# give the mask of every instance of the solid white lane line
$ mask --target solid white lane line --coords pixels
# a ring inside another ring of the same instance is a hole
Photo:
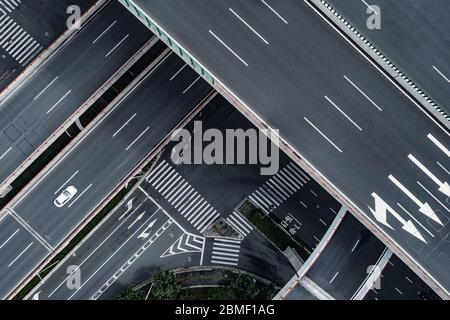
[[[213,32],[210,30],[209,29],[209,33],[218,41],[231,53],[238,59],[246,66],[248,67],[248,65],[246,61],[244,60],[236,53],[223,41]]]
[[[437,67],[433,66],[433,69],[441,76],[449,83],[450,83],[450,79],[445,76]]]
[[[112,137],[114,138],[117,134],[121,132],[136,116],[138,114],[136,113],[128,119],[113,135]]]
[[[369,97],[355,84],[345,75],[344,74],[344,78],[356,89],[373,105],[380,111],[382,111],[382,108],[380,107]]]
[[[19,232],[19,229],[17,229],[12,235],[8,237],[8,239],[0,246],[0,250],[1,249],[14,237],[17,232]]]
[[[115,21],[105,29],[92,43],[93,44],[94,44],[109,30],[117,23],[117,20],[113,20]]]
[[[304,117],[304,120],[312,127],[324,138],[336,149],[341,153],[342,153],[342,150],[334,143],[323,133],[311,122],[308,118]]]
[[[44,89],[35,96],[33,100],[37,100],[53,83],[60,77],[58,76],[56,76]]]
[[[231,8],[229,8],[230,12],[231,12],[244,24],[256,35],[267,45],[270,43],[263,37],[251,26],[241,17]]]
[[[7,150],[0,156],[0,160],[2,160],[12,149],[12,147],[9,147],[11,148],[7,148],[9,149]]]
[[[33,242],[31,242],[16,258],[8,265],[8,269],[9,268],[24,254],[33,244]]]
[[[95,254],[101,246],[109,240],[109,238],[113,236],[116,232],[133,214],[138,208],[137,208],[127,216],[125,218],[111,233],[107,235],[107,236],[99,245],[89,252],[89,255],[78,265],[76,269],[75,269],[50,293],[48,297],[50,298],[62,285],[66,283],[69,278],[75,273],[75,271],[79,270],[91,256]],[[155,213],[160,209],[158,209],[153,213]]]
[[[182,69],[183,71],[185,67],[186,69],[187,64],[184,64],[169,80],[170,81],[172,81],[181,71],[182,73]]]
[[[222,238],[216,238],[214,239],[216,243],[217,241],[221,242],[225,242],[230,243],[240,244],[242,242],[239,240],[228,239]]]
[[[429,139],[442,151],[448,156],[446,157],[450,157],[450,151],[438,140],[431,134],[428,134],[427,137]]]
[[[438,203],[449,212],[450,212],[450,209],[448,208],[435,196],[424,186],[418,181],[417,182],[418,184]]]
[[[132,143],[124,150],[128,151],[143,135],[150,129],[150,128],[151,127],[147,127]]]
[[[128,34],[118,43],[106,54],[105,58],[106,58],[124,42],[130,35],[131,34]]]
[[[354,122],[349,116],[336,105],[329,97],[325,96],[324,96],[327,101],[333,106],[343,115],[356,127],[361,131],[362,131],[361,127]]]
[[[360,241],[359,239],[358,239],[351,250],[351,253],[353,253]]]
[[[302,225],[301,221],[300,221],[290,213],[288,213],[288,216],[292,217],[290,218],[297,222],[301,227]]]
[[[68,300],[72,299],[75,294],[84,287],[86,283],[87,283],[114,257],[132,238],[134,238],[137,233],[145,226],[146,226],[152,217],[149,217],[148,219],[131,234],[131,236],[126,239],[100,266],[95,272],[88,277],[80,287],[80,288],[76,289],[73,293],[68,299]]]
[[[260,1],[266,6],[279,18],[286,24],[288,24],[288,21],[285,19],[273,8],[263,0]]]
[[[201,79],[201,76],[198,76],[183,92],[183,94],[187,93],[191,88],[191,87],[195,85],[196,82]]]
[[[92,186],[92,184],[91,184],[84,190],[83,191],[83,192],[79,194],[79,196],[67,207],[69,208],[73,206]]]
[[[71,92],[71,90],[69,90],[66,94],[57,101],[47,112],[47,114],[48,114],[62,102]]]
[[[361,0],[369,9],[377,15],[378,15],[378,12],[377,11],[373,9],[373,7],[368,4],[365,0]]]
[[[450,171],[445,168],[439,161],[435,162],[439,165],[437,166],[440,166],[446,173],[450,175]]]
[[[65,186],[79,173],[79,170],[78,170],[69,178],[68,179],[68,180],[62,184],[59,189],[55,191],[54,195],[58,194],[64,187]]]
[[[331,284],[335,279],[339,273],[340,272],[336,272],[336,273],[329,282]]]

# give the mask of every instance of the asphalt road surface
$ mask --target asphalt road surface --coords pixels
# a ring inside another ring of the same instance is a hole
[[[225,164],[201,165],[184,164],[180,162],[175,163],[171,158],[173,149],[176,144],[175,142],[168,145],[161,158],[164,164],[158,165],[149,179],[152,186],[154,198],[161,202],[165,202],[169,199],[173,200],[169,205],[185,210],[181,206],[181,200],[188,200],[188,185],[198,191],[210,203],[214,204],[214,209],[244,235],[248,234],[249,228],[240,226],[242,223],[233,211],[243,199],[248,198],[268,214],[299,241],[306,245],[306,251],[311,252],[325,233],[335,216],[341,205],[328,193],[291,161],[284,152],[279,151],[278,166],[281,172],[268,176],[261,175],[260,170],[264,166],[259,162],[255,164],[246,163],[229,165]],[[223,97],[217,97],[190,123],[186,127],[194,137],[194,121],[201,121],[203,133],[209,129],[219,129],[225,137],[226,130],[242,130],[256,129],[245,117],[236,110]],[[183,185],[177,177],[182,177],[189,184],[183,189]],[[203,212],[204,221],[208,221],[208,211]],[[171,193],[164,191],[170,187],[176,189]],[[223,156],[227,159],[227,149],[223,149]],[[157,178],[164,175],[166,179]],[[205,225],[198,231],[203,231]],[[176,173],[170,175],[176,169]],[[164,181],[170,181],[167,185]],[[196,220],[201,221],[201,217]]]
[[[352,215],[346,215],[335,233],[317,260],[308,272],[306,276],[315,282],[336,299],[347,300],[352,298],[368,275],[369,267],[377,264],[377,262],[384,253],[385,247],[372,233],[360,223]]]
[[[72,115],[140,49],[149,41],[153,35],[117,2],[112,2],[74,37],[55,55],[28,80],[9,97],[0,103],[0,182],[2,183],[54,132]]]
[[[434,101],[450,114],[450,66],[448,62],[450,58],[450,36],[447,32],[450,28],[450,7],[447,0],[392,1],[384,0],[363,1],[327,0],[331,5],[350,21],[363,34],[415,83],[429,94]],[[381,15],[381,29],[369,30],[365,23],[370,15]],[[379,6],[376,10],[374,6]]]
[[[184,64],[172,53],[122,100],[112,108],[106,116],[59,160],[42,178],[17,201],[9,214],[19,220],[31,230],[36,239],[28,249],[27,255],[33,255],[35,250],[42,251],[41,244],[50,251],[57,247],[118,185],[201,100],[211,91],[210,87],[188,68],[175,79],[169,81],[173,74]],[[28,274],[30,268],[39,264],[40,259],[33,259],[33,263],[23,264],[20,256],[13,274],[8,269],[5,260],[1,267],[1,273],[7,275],[1,277],[2,296],[6,295],[20,281]],[[62,208],[55,207],[53,201],[69,185],[75,186],[78,190],[77,194]],[[11,241],[15,245],[9,249],[17,254],[18,247],[25,243],[25,247],[30,244],[28,238],[16,233]]]
[[[183,266],[189,259],[192,264],[199,264],[202,251],[189,253],[182,256],[176,255],[177,259],[161,257],[168,248],[181,236],[187,237],[189,235],[179,228],[173,220],[154,203],[150,200],[138,189],[133,195],[130,208],[126,203],[112,214],[61,263],[30,293],[29,298],[38,298],[42,300],[51,299],[56,300],[114,298],[124,289],[131,287],[151,277],[152,273],[158,270],[165,270]],[[117,273],[126,263],[127,267],[123,272]],[[139,251],[138,257],[132,257]],[[79,278],[78,286],[70,284],[76,284]],[[198,244],[198,248],[204,245]],[[128,280],[123,279],[127,275]],[[199,242],[203,243],[203,238]]]
[[[67,8],[72,5],[80,7],[81,15],[97,2],[93,0],[60,0],[56,1],[50,0],[21,0],[9,1],[5,0],[0,2],[0,41],[1,45],[0,50],[0,92],[12,81],[42,52],[46,49],[63,33],[67,30],[67,26],[66,22],[69,17],[67,13]]]
[[[124,290],[134,286],[150,278],[154,272],[194,266],[208,266],[211,253],[210,244],[211,240],[197,234],[188,233],[177,221],[177,216],[172,216],[153,199],[149,198],[141,189],[137,189],[122,205],[109,216],[75,249],[28,295],[28,299],[52,300],[81,299],[114,299]],[[264,257],[274,259],[271,255],[283,259],[283,256],[266,242],[262,242],[257,254],[259,259],[251,258],[255,253],[255,248],[241,248],[246,252],[242,254],[244,263],[258,264],[259,268],[264,270],[268,265],[265,259],[260,262],[261,254],[268,254]],[[277,280],[283,284],[287,277],[292,276],[294,270],[289,270],[289,264],[286,260],[286,269],[276,270],[285,274],[273,274],[273,280]]]
[[[450,275],[447,271],[450,263],[449,224],[450,210],[445,202],[450,193],[447,182],[450,178],[450,140],[447,132],[379,71],[378,67],[370,63],[312,8],[307,2],[291,0],[275,1],[210,1],[206,7],[201,0],[184,1],[134,0],[150,16],[155,20],[271,127],[280,130],[280,135],[331,184],[372,222],[376,231],[387,237],[390,246],[420,266],[421,275],[444,288],[443,295],[449,295]]]

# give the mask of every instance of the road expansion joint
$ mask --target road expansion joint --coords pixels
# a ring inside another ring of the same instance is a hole
[[[11,208],[6,208],[7,211],[11,217],[15,220],[40,243],[50,252],[53,252],[54,250],[53,246],[42,236],[32,227],[16,212]]]

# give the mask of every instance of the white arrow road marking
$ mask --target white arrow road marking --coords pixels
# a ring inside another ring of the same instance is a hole
[[[150,230],[155,224],[157,220],[156,218],[155,220],[150,223],[146,229],[144,229],[144,230],[138,237],[138,239],[145,239],[149,237],[150,235]]]
[[[431,134],[428,134],[427,137],[442,151],[449,157],[450,157],[450,151],[438,140]]]
[[[412,222],[411,219],[407,221],[387,204],[384,200],[375,193],[372,193],[372,195],[375,200],[375,210],[368,206],[369,209],[375,217],[376,220],[386,226],[394,230],[395,230],[387,221],[387,211],[389,211],[393,217],[397,220],[403,225],[402,229],[406,231],[425,243],[427,242]]]
[[[39,294],[42,292],[40,291],[36,293],[35,293],[32,298],[32,300],[39,300]]]
[[[389,179],[401,190],[415,203],[419,206],[419,211],[436,222],[442,225],[443,225],[439,218],[437,216],[427,202],[423,203],[392,175],[389,175]]]
[[[410,154],[409,153],[408,157],[411,161],[417,165],[421,170],[439,186],[439,191],[450,197],[450,186],[446,181],[442,182],[429,170],[419,161],[412,155]]]
[[[140,221],[146,212],[145,210],[144,212],[143,212],[129,225],[128,230],[132,228],[138,221]]]

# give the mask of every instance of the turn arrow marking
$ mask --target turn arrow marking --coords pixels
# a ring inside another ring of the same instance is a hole
[[[408,157],[411,161],[417,165],[421,170],[439,186],[439,191],[450,197],[450,186],[446,181],[442,182],[428,169],[418,160],[413,156],[414,155],[409,154]]]
[[[442,225],[444,225],[442,223],[435,213],[432,209],[427,202],[423,203],[392,175],[389,175],[389,179],[401,190],[414,202],[419,206],[419,211],[436,222]]]
[[[369,209],[374,216],[377,221],[388,227],[393,230],[395,230],[387,221],[387,212],[390,212],[392,216],[402,224],[402,229],[406,231],[418,239],[426,243],[428,243],[418,230],[412,221],[410,220],[407,221],[393,209],[380,197],[376,193],[372,193],[372,195],[375,200],[375,209],[372,209],[369,205]]]

